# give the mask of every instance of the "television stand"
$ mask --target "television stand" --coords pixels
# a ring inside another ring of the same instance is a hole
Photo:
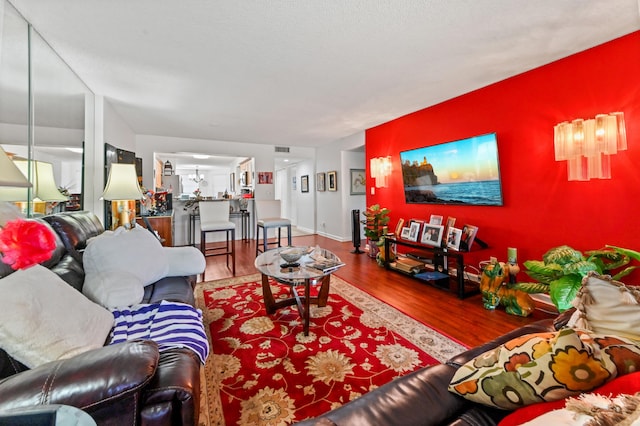
[[[436,287],[456,292],[457,296],[461,299],[480,293],[479,286],[468,284],[464,278],[464,253],[446,248],[429,246],[418,243],[390,237],[386,237],[384,242],[385,258],[384,264],[385,268],[399,272],[435,286]],[[430,265],[433,269],[421,271],[407,270],[392,266],[393,262],[389,262],[392,245],[408,247],[414,249],[405,253],[410,259]],[[450,273],[450,264],[453,264],[455,268],[455,276]]]

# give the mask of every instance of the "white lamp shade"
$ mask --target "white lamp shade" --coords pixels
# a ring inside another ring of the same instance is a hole
[[[138,182],[135,166],[134,164],[127,164],[113,163],[111,165],[106,186],[101,198],[112,201],[123,200],[137,200],[143,198],[143,194]]]
[[[28,195],[29,187],[2,187],[0,190],[0,201],[17,202],[24,202],[28,201]],[[28,182],[27,178],[28,172],[28,160],[14,160],[12,163],[15,168],[20,172],[23,178]],[[35,185],[32,185],[29,181],[29,186],[32,186],[35,192]]]
[[[50,163],[40,161],[36,161],[36,177],[37,187],[35,191],[35,197],[43,201],[51,202],[58,201],[68,201],[68,197],[64,196],[58,189],[55,180],[53,170],[53,165]]]
[[[32,193],[32,201],[44,201],[48,202],[61,201],[67,201],[68,199],[57,188],[53,172],[53,167],[51,163],[39,161],[32,161],[31,163],[36,165],[33,171],[33,178]],[[28,188],[0,188],[0,201],[24,202],[28,200]],[[12,163],[25,179],[28,174],[29,161],[25,160],[15,160]]]
[[[7,155],[4,150],[0,146],[0,187],[31,187],[31,183],[27,179],[25,174],[20,171]]]

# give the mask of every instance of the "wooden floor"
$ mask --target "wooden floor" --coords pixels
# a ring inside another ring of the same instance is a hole
[[[526,318],[506,314],[502,306],[493,312],[483,308],[480,294],[461,299],[454,294],[381,267],[366,254],[352,254],[353,247],[350,242],[343,243],[316,235],[293,237],[293,244],[300,246],[312,246],[319,245],[335,253],[347,264],[335,274],[339,277],[391,305],[408,315],[428,325],[470,347],[483,343],[519,326],[541,319],[553,316],[538,310]],[[248,242],[236,241],[236,277],[258,272],[254,267],[255,251],[255,240]],[[207,257],[206,281],[232,277],[231,271],[226,266],[224,256]]]

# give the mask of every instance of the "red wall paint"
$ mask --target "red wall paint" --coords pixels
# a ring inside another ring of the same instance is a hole
[[[377,188],[375,194],[367,193],[367,205],[379,204],[391,210],[391,227],[401,218],[415,218],[428,219],[431,214],[456,217],[458,228],[467,223],[479,226],[478,237],[490,244],[490,249],[475,251],[464,257],[466,262],[475,266],[482,260],[495,256],[505,261],[507,247],[518,247],[518,261],[537,259],[551,247],[567,244],[581,251],[599,248],[609,244],[640,250],[640,223],[637,217],[640,203],[640,30],[610,42],[370,129],[366,133],[366,161],[373,157],[391,155],[393,163],[393,173],[387,188]],[[504,206],[451,206],[431,204],[406,204],[404,198],[399,155],[400,151],[452,141],[492,132],[497,133]],[[554,161],[553,142],[553,126],[560,122],[577,118],[593,118],[597,113],[624,111],[629,149],[612,157],[612,179],[583,182],[568,182],[565,162]],[[375,184],[367,171],[369,188]]]

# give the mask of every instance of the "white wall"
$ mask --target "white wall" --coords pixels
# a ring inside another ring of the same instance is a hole
[[[337,171],[337,191],[316,192],[317,204],[317,233],[341,241],[351,241],[351,210],[355,209],[364,210],[366,203],[365,195],[350,195],[350,169],[364,169],[365,158],[363,149],[358,149],[364,146],[364,132],[360,132],[337,141],[327,146],[317,150],[316,166],[317,172]],[[315,175],[313,188],[315,193]]]
[[[126,122],[115,111],[109,102],[105,100],[104,105],[104,142],[121,149],[129,151],[136,152],[136,135]],[[153,160],[148,164],[153,168]],[[143,161],[143,168],[145,165]]]

